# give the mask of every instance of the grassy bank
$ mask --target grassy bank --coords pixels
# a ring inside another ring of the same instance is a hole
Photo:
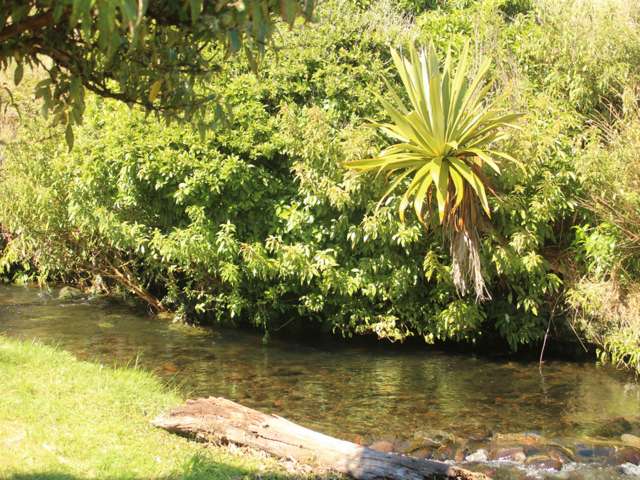
[[[253,478],[270,479],[305,478],[300,472],[290,473],[286,466],[259,453],[230,448],[205,446],[153,428],[149,422],[158,413],[183,401],[180,395],[168,389],[149,373],[133,368],[110,368],[77,360],[69,354],[38,343],[16,341],[0,337],[0,478],[16,480],[34,479],[63,480],[98,478],[103,479],[205,479],[212,480]]]

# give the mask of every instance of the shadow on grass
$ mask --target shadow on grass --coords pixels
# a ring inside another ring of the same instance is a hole
[[[328,474],[324,475],[300,473],[289,473],[262,471],[234,466],[224,463],[219,463],[199,455],[194,455],[190,460],[186,462],[181,471],[177,471],[166,476],[143,477],[134,475],[128,472],[116,475],[94,476],[84,476],[61,472],[50,471],[26,473],[16,473],[2,479],[5,480],[87,480],[99,478],[101,480],[148,480],[152,478],[156,480],[285,480],[335,480],[343,478],[334,474]]]

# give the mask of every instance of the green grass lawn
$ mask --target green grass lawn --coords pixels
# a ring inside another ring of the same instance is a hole
[[[260,453],[233,448],[207,446],[158,430],[150,425],[150,420],[162,411],[184,401],[178,393],[169,389],[150,373],[132,368],[110,368],[77,360],[70,354],[39,343],[17,341],[0,336],[0,478],[14,480],[22,479],[75,480],[94,478],[105,479],[206,479],[210,480],[254,478],[270,479],[301,478],[298,474],[287,471],[286,465]]]

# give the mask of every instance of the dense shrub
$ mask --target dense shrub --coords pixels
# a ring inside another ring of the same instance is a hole
[[[594,137],[578,163],[578,172],[583,182],[587,187],[583,200],[584,205],[591,213],[590,218],[591,224],[576,225],[576,236],[573,250],[578,261],[572,277],[567,283],[568,291],[567,297],[576,325],[601,346],[600,356],[616,364],[630,366],[640,371],[640,298],[638,291],[640,276],[640,198],[639,193],[640,115],[635,94],[628,92],[629,96],[625,100],[625,109],[610,123],[596,122]]]
[[[24,131],[20,142],[12,145],[3,168],[0,222],[14,237],[5,250],[4,264],[26,263],[41,279],[75,281],[97,289],[118,285],[159,307],[172,309],[188,319],[248,322],[270,331],[292,321],[304,327],[310,322],[346,335],[372,333],[392,340],[418,334],[428,341],[447,340],[474,342],[483,336],[500,335],[512,348],[541,339],[551,314],[563,309],[563,286],[575,284],[576,272],[610,251],[586,247],[592,232],[586,227],[606,220],[583,205],[597,181],[582,173],[580,166],[603,140],[593,134],[593,115],[622,108],[616,85],[630,82],[638,75],[633,63],[640,41],[618,43],[621,35],[605,12],[592,17],[594,32],[587,38],[588,20],[571,20],[566,11],[542,1],[454,2],[422,13],[412,22],[385,2],[366,3],[334,0],[319,6],[317,24],[282,33],[282,48],[264,58],[257,78],[242,61],[220,59],[219,79],[210,87],[234,110],[228,124],[202,137],[184,125],[167,125],[111,102],[91,99],[72,153],[57,139],[43,139],[42,122]],[[397,220],[397,197],[391,197],[378,211],[373,208],[385,186],[384,179],[351,176],[342,166],[344,161],[373,155],[386,141],[365,125],[365,118],[383,118],[373,94],[385,91],[380,74],[391,72],[388,46],[433,40],[439,48],[458,48],[470,37],[478,56],[490,54],[495,60],[492,72],[505,95],[496,100],[526,114],[521,131],[503,148],[522,161],[522,167],[506,165],[500,178],[490,178],[496,190],[491,225],[482,225],[482,262],[493,301],[481,304],[457,296],[452,285],[449,255],[436,221],[427,232],[413,217],[403,224]],[[637,31],[632,13],[627,12],[626,33]],[[615,262],[605,258],[598,268],[611,269]],[[566,322],[555,322],[559,331],[570,330]],[[592,51],[594,41],[608,52]],[[605,344],[604,336],[587,338]]]

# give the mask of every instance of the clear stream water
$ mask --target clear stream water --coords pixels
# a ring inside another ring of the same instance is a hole
[[[79,358],[109,364],[137,364],[178,385],[191,396],[223,396],[253,408],[275,413],[314,429],[360,443],[382,441],[398,450],[416,448],[417,439],[455,436],[464,447],[465,456],[481,448],[491,449],[491,439],[497,434],[533,432],[544,437],[546,443],[557,442],[577,453],[553,478],[634,478],[616,466],[608,467],[619,448],[620,433],[640,434],[640,385],[630,375],[590,363],[549,361],[540,372],[537,362],[493,361],[473,356],[400,349],[388,351],[358,347],[317,347],[275,339],[264,345],[259,334],[237,330],[190,328],[147,316],[128,307],[104,299],[64,301],[40,289],[2,286],[0,290],[0,334],[27,339],[38,339],[70,351]],[[498,470],[496,478],[544,477],[552,471],[515,466]]]

